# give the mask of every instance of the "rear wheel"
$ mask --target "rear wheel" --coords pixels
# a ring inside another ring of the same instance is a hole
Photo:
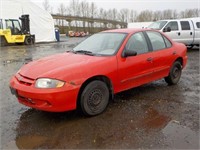
[[[104,82],[96,80],[91,82],[85,87],[85,88],[82,93],[81,96],[80,102],[81,108],[84,114],[88,116],[94,116],[99,114],[103,112],[106,108],[108,104],[109,100],[109,90],[107,86]]]
[[[168,76],[166,78],[165,76],[165,80],[169,85],[173,85],[178,83],[180,79],[182,71],[182,66],[180,62],[178,61],[176,61],[172,66],[170,70],[170,72]]]

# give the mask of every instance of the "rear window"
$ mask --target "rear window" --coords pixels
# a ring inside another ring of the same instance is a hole
[[[200,22],[197,22],[196,24],[197,28],[200,28]]]
[[[190,25],[188,21],[181,21],[180,24],[181,22],[181,26],[182,30],[190,30]]]
[[[166,45],[164,40],[161,34],[157,32],[152,31],[148,31],[146,32],[149,38],[152,45],[153,50],[155,51],[156,50],[160,50],[166,48]]]

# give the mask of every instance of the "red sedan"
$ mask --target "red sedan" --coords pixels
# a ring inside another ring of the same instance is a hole
[[[79,105],[84,114],[92,116],[102,113],[106,108],[110,99],[112,99],[114,94],[158,79],[165,78],[165,81],[169,84],[177,84],[181,76],[182,69],[186,66],[187,58],[187,48],[182,44],[174,42],[161,32],[148,29],[118,29],[98,33],[91,36],[78,45],[72,50],[64,53],[51,56],[35,61],[29,63],[23,66],[13,77],[10,82],[11,92],[16,95],[20,103],[33,108],[46,111],[59,112],[73,110]]]

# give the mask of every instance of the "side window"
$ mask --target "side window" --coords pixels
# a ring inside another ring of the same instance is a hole
[[[162,35],[158,32],[150,31],[148,31],[146,32],[149,38],[152,45],[153,50],[158,50],[166,48],[166,46]]]
[[[163,37],[167,48],[168,48],[172,46],[171,42],[164,36]]]
[[[184,30],[190,30],[190,25],[188,21],[180,21],[181,25],[181,29]]]
[[[197,28],[200,28],[200,22],[197,22],[196,24]]]
[[[129,41],[127,42],[126,47],[128,50],[132,50],[137,52],[137,54],[140,54],[148,52],[148,46],[145,38],[142,32],[137,32],[139,33],[136,33],[130,37]]]
[[[165,28],[170,27],[171,29],[171,31],[175,31],[178,30],[178,25],[177,21],[172,21],[168,23]]]
[[[13,26],[12,21],[8,20],[6,20],[6,29],[13,29]]]

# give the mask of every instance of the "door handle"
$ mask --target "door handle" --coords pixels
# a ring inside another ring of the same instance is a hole
[[[192,35],[192,32],[190,32],[190,35]]]
[[[180,32],[177,32],[178,36],[180,36]]]
[[[148,63],[149,62],[152,62],[153,58],[151,57],[147,58]]]

